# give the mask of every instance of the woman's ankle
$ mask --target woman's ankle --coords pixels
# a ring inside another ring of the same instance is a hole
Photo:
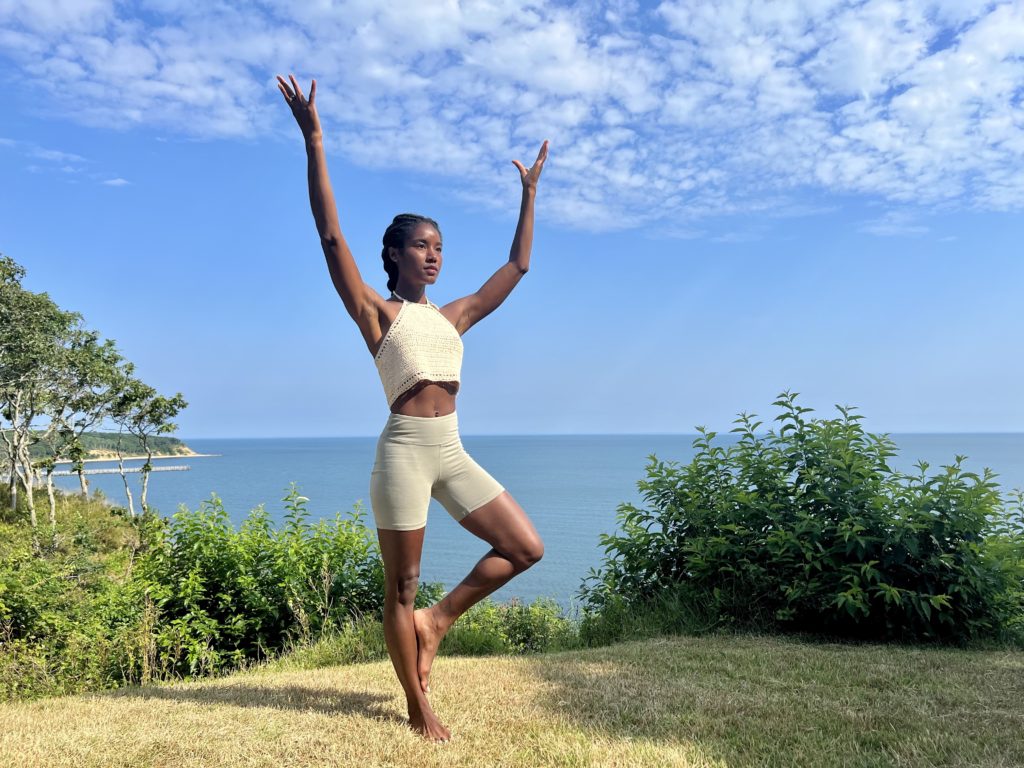
[[[424,715],[428,713],[433,714],[432,709],[425,695],[419,692],[419,696],[407,694],[407,707],[410,715]]]

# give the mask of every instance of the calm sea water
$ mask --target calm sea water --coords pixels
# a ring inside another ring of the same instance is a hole
[[[635,482],[643,478],[650,453],[660,460],[688,461],[694,453],[690,435],[462,436],[467,451],[509,490],[534,522],[546,544],[546,555],[540,563],[494,595],[496,599],[551,597],[569,608],[584,577],[603,560],[598,535],[615,531],[617,506],[624,502],[642,504]],[[291,482],[297,483],[314,518],[348,511],[361,502],[370,526],[369,481],[377,438],[357,438],[257,439],[197,439],[184,441],[197,452],[216,455],[210,457],[157,460],[156,464],[189,465],[190,471],[153,473],[150,480],[149,505],[168,515],[182,504],[195,509],[215,491],[237,525],[253,507],[263,503],[276,520],[284,510],[281,501]],[[896,468],[910,472],[918,459],[928,461],[932,474],[960,453],[969,456],[963,466],[979,473],[984,466],[998,473],[1003,489],[1024,488],[1024,434],[893,434],[901,453],[891,461]],[[456,524],[438,502],[431,500],[420,575],[423,581],[439,581],[450,587],[457,583],[489,547]],[[89,482],[116,503],[124,504],[124,489],[119,475],[94,475]],[[60,478],[62,487],[77,488],[77,478]],[[138,474],[129,476],[138,506]],[[90,469],[117,465],[90,462]]]

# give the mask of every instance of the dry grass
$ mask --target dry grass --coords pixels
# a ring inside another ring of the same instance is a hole
[[[529,657],[439,658],[432,681],[432,705],[454,732],[451,744],[431,746],[404,725],[404,701],[388,661],[303,671],[258,670],[215,681],[129,689],[103,694],[0,705],[0,766],[616,766],[639,765],[666,766],[1024,766],[1024,655],[1016,653],[809,644],[763,637],[704,637],[637,642],[588,651]]]

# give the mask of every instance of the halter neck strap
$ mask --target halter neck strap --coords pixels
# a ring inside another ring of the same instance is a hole
[[[407,303],[412,303],[419,304],[419,302],[415,302],[407,299],[396,293],[396,291],[392,290],[392,296],[401,300]],[[436,307],[428,298],[424,297],[426,300],[426,305],[429,306]]]

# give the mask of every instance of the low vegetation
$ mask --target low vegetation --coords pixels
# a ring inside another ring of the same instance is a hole
[[[789,392],[777,399],[779,428],[759,435],[760,422],[744,414],[737,421],[738,442],[727,447],[715,442],[716,433],[701,430],[693,459],[684,466],[650,457],[646,479],[638,483],[647,506],[620,505],[618,533],[600,537],[608,556],[602,568],[591,574],[582,592],[587,609],[583,632],[590,641],[606,641],[630,632],[628,617],[650,614],[649,620],[669,628],[733,627],[773,632],[811,632],[845,638],[873,640],[964,642],[986,639],[1020,643],[1024,637],[1024,495],[1018,490],[1003,499],[989,469],[980,475],[962,470],[962,455],[930,476],[927,463],[918,463],[919,473],[908,476],[888,466],[896,445],[886,436],[865,433],[851,408],[839,408],[840,418],[813,419]]]
[[[275,659],[344,663],[387,657],[380,622],[383,594],[383,570],[375,536],[364,524],[361,506],[328,520],[309,521],[305,499],[293,485],[284,500],[282,523],[275,528],[266,509],[258,506],[236,529],[216,495],[195,510],[184,508],[167,519],[151,513],[134,518],[96,498],[65,495],[60,498],[56,547],[41,555],[34,551],[23,511],[0,522],[0,700],[26,699],[162,681],[218,676]],[[574,627],[554,602],[541,600],[531,605],[482,603],[473,608],[446,639],[441,652],[470,654],[531,652],[570,647],[578,642]],[[417,600],[421,607],[443,595],[441,584],[422,584]]]

